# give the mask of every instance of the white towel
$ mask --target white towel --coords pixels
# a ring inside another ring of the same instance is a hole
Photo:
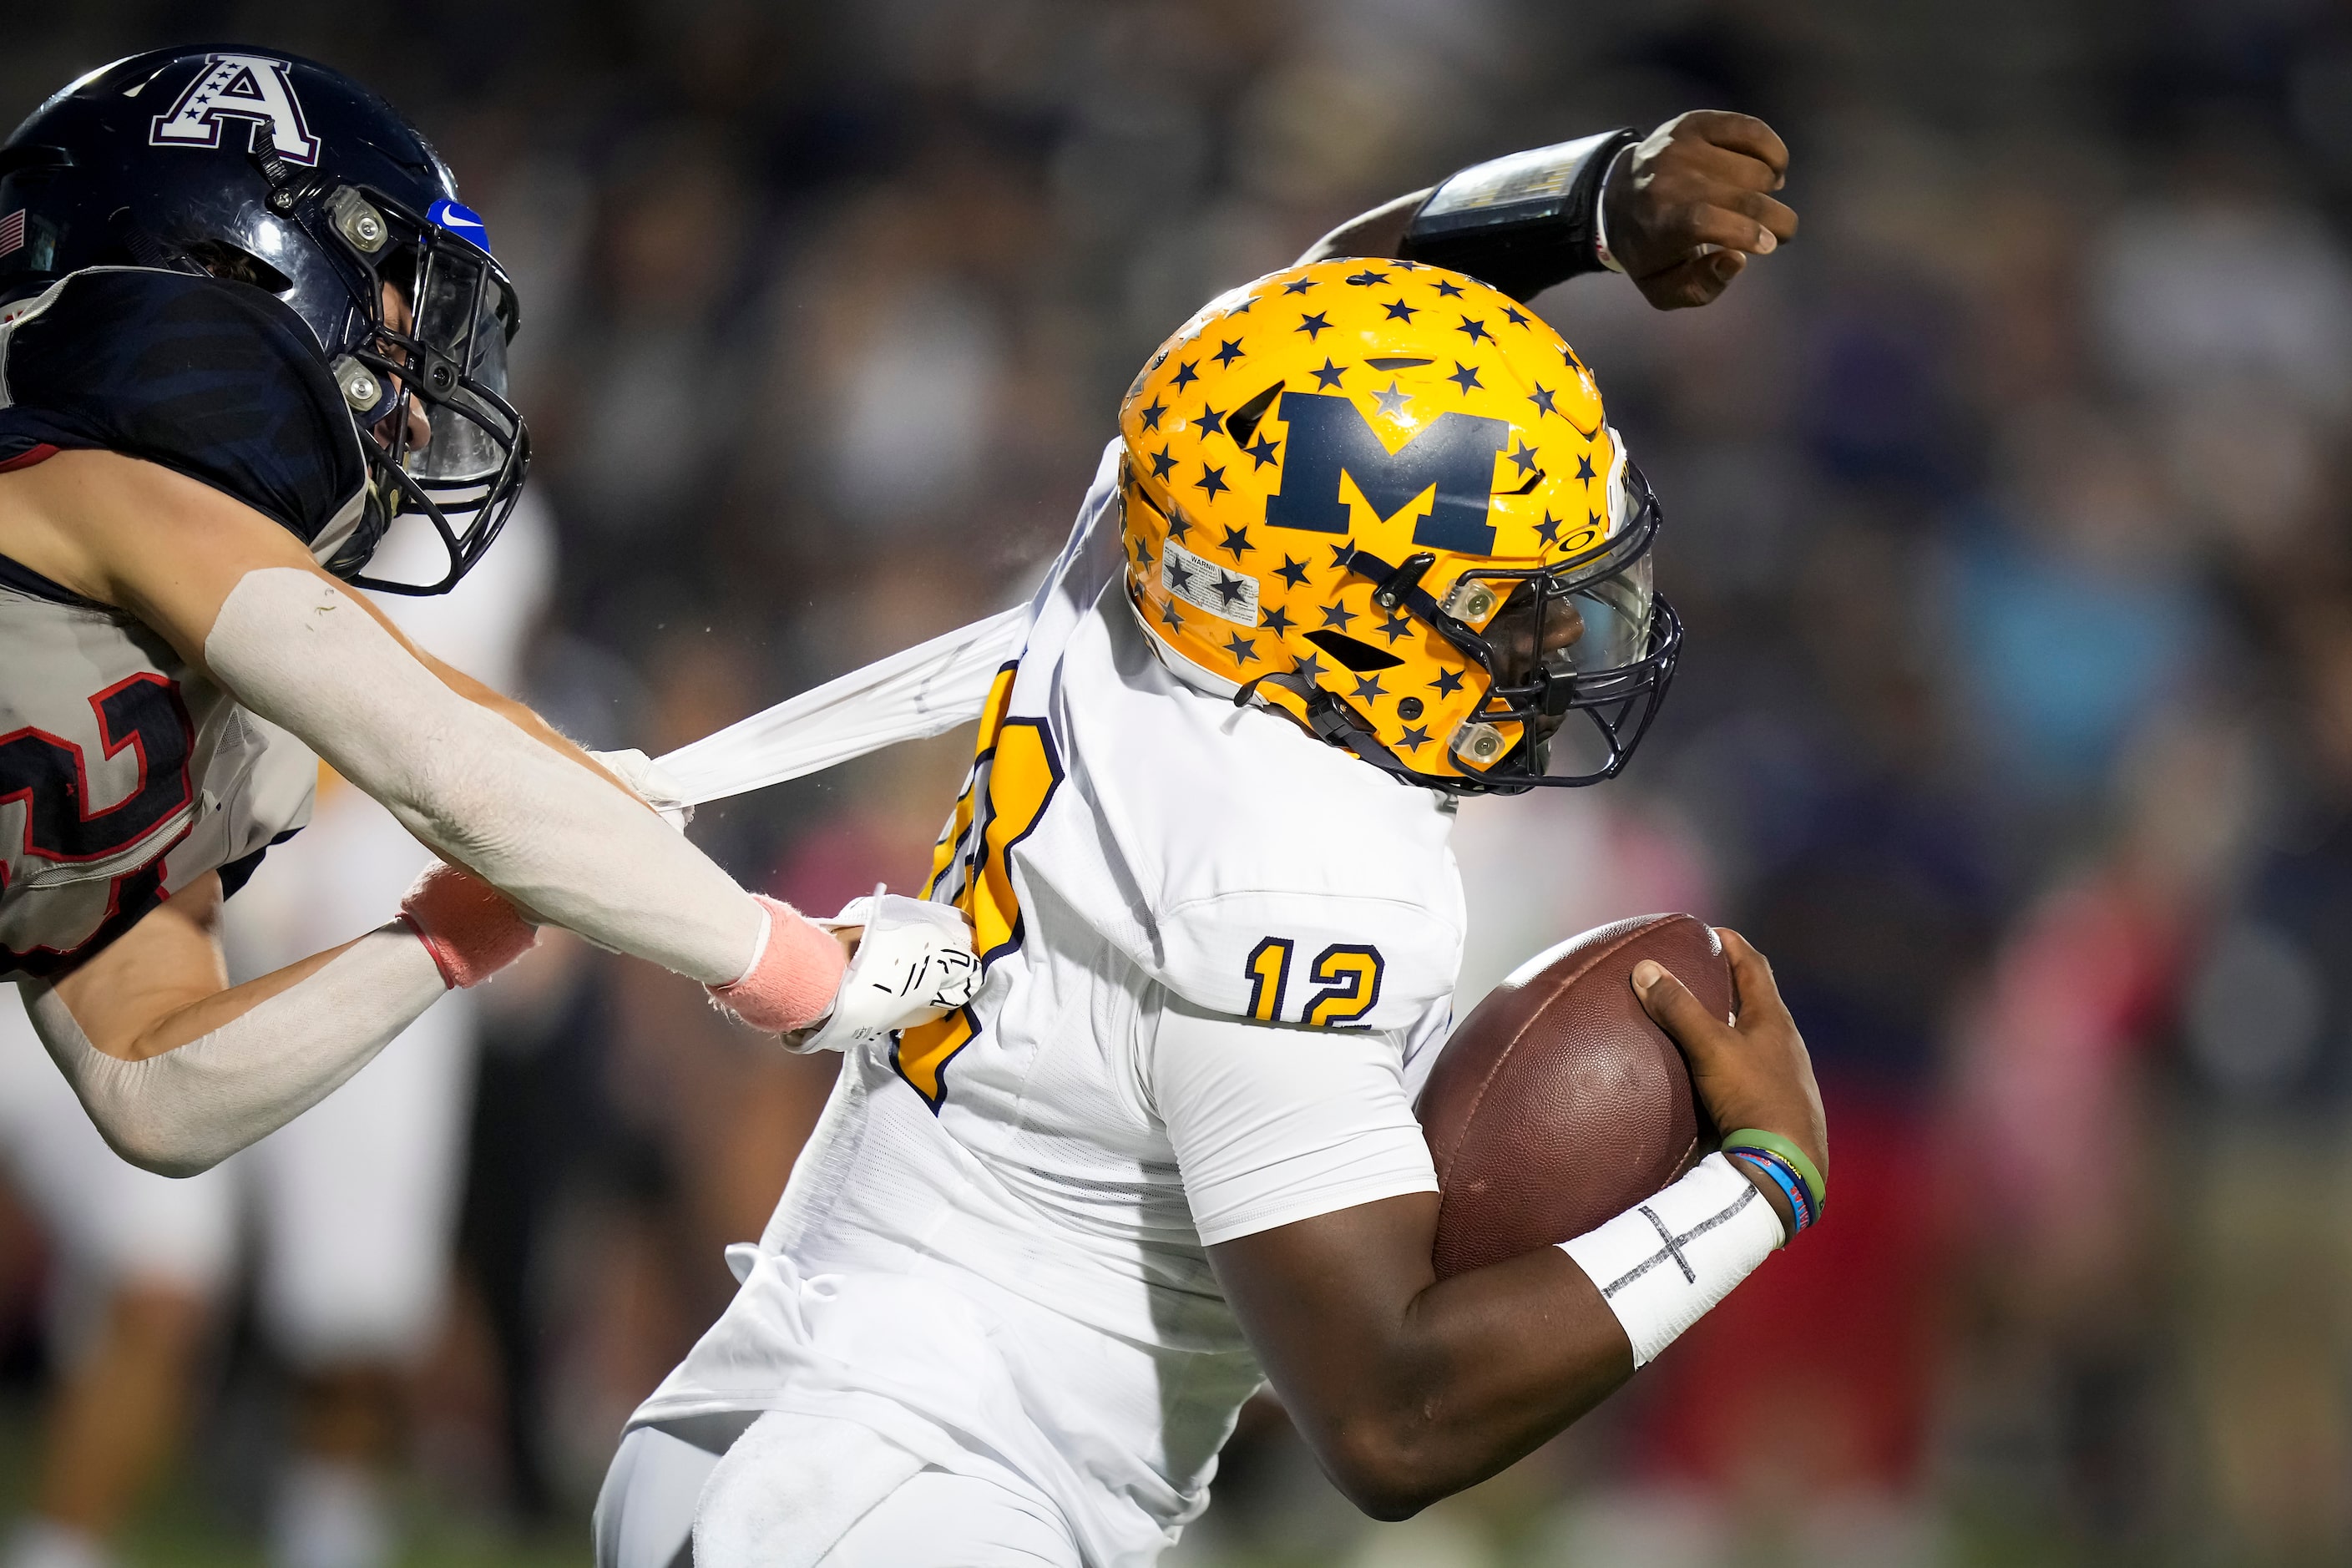
[[[802,776],[905,741],[936,735],[979,716],[997,670],[1019,656],[1032,618],[1032,607],[1024,604],[847,673],[655,760],[681,788],[685,804],[703,804]]]

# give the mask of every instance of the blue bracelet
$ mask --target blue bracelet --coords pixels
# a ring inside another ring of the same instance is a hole
[[[1812,1208],[1803,1182],[1788,1163],[1771,1151],[1747,1146],[1735,1146],[1722,1151],[1727,1156],[1737,1155],[1748,1161],[1769,1177],[1786,1197],[1794,1219],[1794,1233],[1801,1233],[1813,1223]]]

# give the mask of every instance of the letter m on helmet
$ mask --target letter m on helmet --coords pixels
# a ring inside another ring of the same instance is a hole
[[[1354,402],[1344,396],[1290,391],[1283,395],[1281,413],[1288,426],[1280,492],[1267,498],[1266,522],[1272,526],[1332,533],[1349,531],[1349,510],[1339,493],[1343,476],[1353,479],[1361,496],[1382,519],[1390,518],[1425,493],[1435,490],[1432,509],[1414,530],[1415,545],[1475,554],[1492,553],[1495,529],[1487,521],[1495,463],[1511,426],[1504,420],[1452,411],[1444,412],[1395,452],[1390,452]]]

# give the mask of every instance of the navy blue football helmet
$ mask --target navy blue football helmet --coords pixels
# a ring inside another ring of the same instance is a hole
[[[233,278],[275,293],[309,325],[352,413],[372,466],[368,515],[328,568],[361,586],[412,595],[446,592],[491,544],[519,497],[529,462],[528,433],[507,395],[506,348],[520,322],[516,295],[478,216],[460,204],[451,171],[420,132],[383,100],[337,71],[279,51],[229,47],[167,49],[134,56],[89,73],[47,100],[0,147],[0,309],[79,268],[108,265],[156,267]],[[368,560],[394,521],[419,517],[438,532],[448,565],[437,582],[387,582],[365,575]]]

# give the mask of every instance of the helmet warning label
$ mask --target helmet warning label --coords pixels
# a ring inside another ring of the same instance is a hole
[[[1190,551],[1170,539],[1163,547],[1160,563],[1162,585],[1171,595],[1222,618],[1253,629],[1259,625],[1258,583],[1254,576],[1227,568]]]

